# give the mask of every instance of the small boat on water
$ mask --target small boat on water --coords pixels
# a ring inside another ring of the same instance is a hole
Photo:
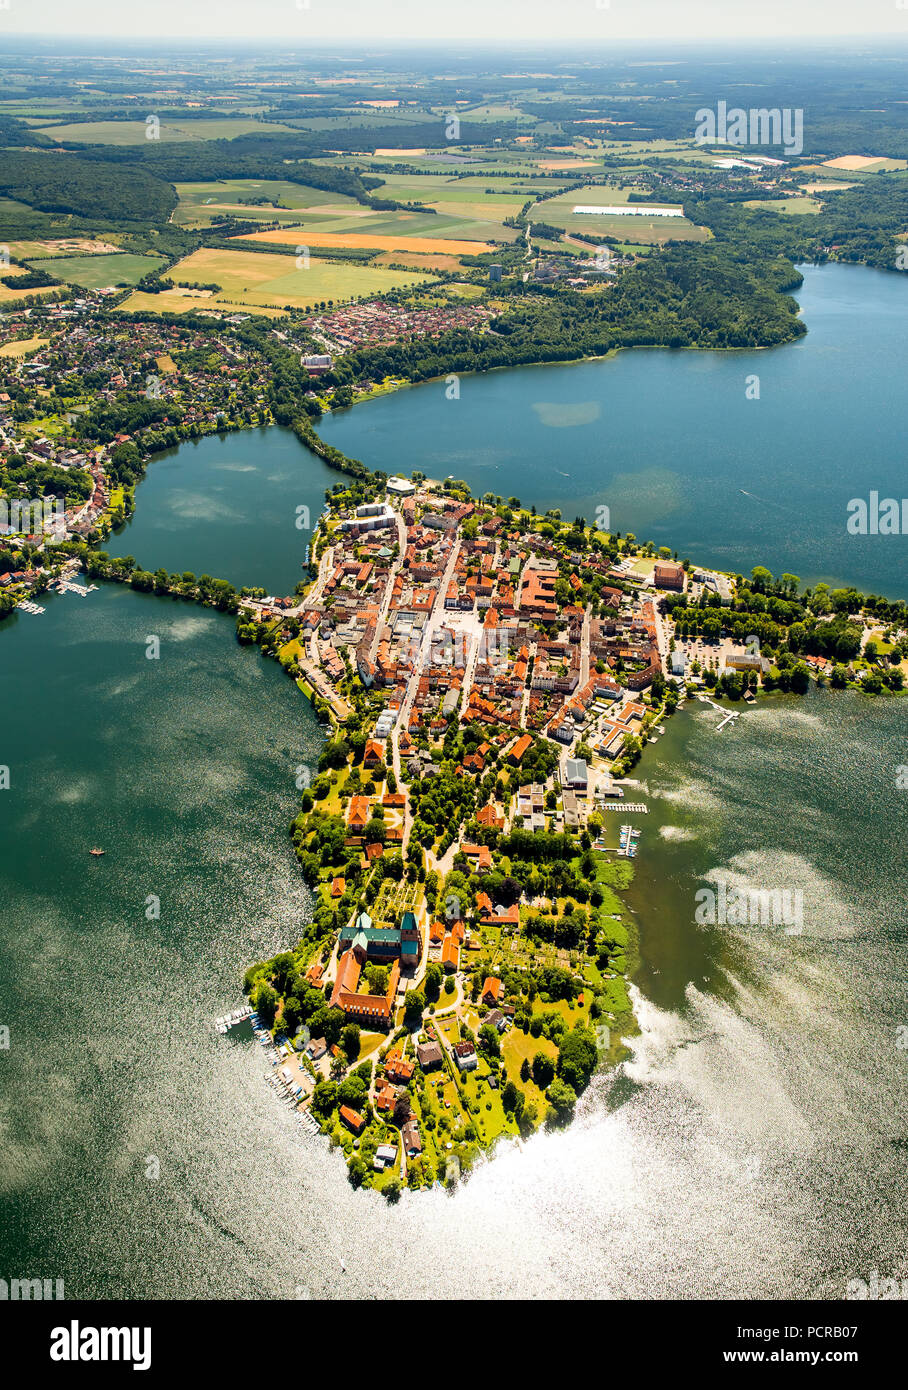
[[[98,848],[92,848],[89,852],[91,856],[96,857],[100,857],[105,854],[105,850]]]

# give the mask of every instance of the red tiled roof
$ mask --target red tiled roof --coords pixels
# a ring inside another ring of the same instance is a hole
[[[521,760],[531,745],[532,741],[530,734],[524,734],[517,742],[511,750],[509,756],[517,762]]]
[[[361,1132],[365,1125],[365,1120],[360,1114],[345,1105],[341,1105],[339,1113],[341,1119],[357,1134]]]
[[[445,939],[442,950],[442,961],[444,965],[456,970],[459,964],[459,948],[453,936],[449,935]]]

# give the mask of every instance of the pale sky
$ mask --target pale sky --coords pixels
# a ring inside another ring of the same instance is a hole
[[[639,40],[653,45],[664,39],[713,40],[809,38],[818,44],[844,36],[908,35],[908,0],[899,8],[898,0],[136,0],[0,0],[0,44],[4,33],[85,36],[155,37],[169,43],[186,38],[215,40],[242,37],[298,44],[310,39],[432,42],[440,40],[513,43],[545,41],[573,49],[619,40]]]

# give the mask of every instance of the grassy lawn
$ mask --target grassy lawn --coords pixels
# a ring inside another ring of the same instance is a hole
[[[357,1065],[377,1053],[379,1049],[387,1040],[387,1035],[382,1032],[376,1032],[360,1031],[360,1052],[357,1061]]]
[[[449,1043],[454,1043],[460,1040],[460,1031],[459,1022],[456,1015],[451,1014],[435,1020],[435,1026],[442,1032]],[[443,992],[438,1006],[441,1007],[445,997]]]
[[[525,1034],[520,1030],[512,1027],[507,1030],[502,1040],[502,1055],[509,1077],[524,1094],[527,1100],[532,1100],[536,1102],[540,1119],[545,1114],[547,1103],[544,1093],[531,1078],[525,1082],[520,1078],[521,1067],[525,1058],[531,1064],[536,1052],[542,1052],[556,1060],[558,1051],[556,1044],[542,1036],[535,1038],[529,1033]]]
[[[538,1014],[553,1012],[560,1014],[565,1020],[569,1028],[573,1027],[578,1022],[589,1023],[589,1015],[592,991],[584,991],[584,1004],[564,1000],[552,1001],[547,1003],[542,1001],[538,998],[534,1000],[532,1012]]]
[[[535,1039],[530,1032],[526,1033],[515,1027],[509,1027],[502,1040],[502,1056],[510,1077],[519,1083],[520,1070],[523,1060],[527,1059],[531,1062],[537,1052],[545,1053],[553,1058],[557,1057],[558,1049],[556,1044],[543,1036]],[[543,1008],[555,1007],[550,1005]]]
[[[516,1135],[519,1131],[516,1123],[505,1115],[502,1104],[500,1090],[490,1088],[486,1079],[491,1072],[486,1060],[482,1058],[476,1071],[467,1075],[464,1088],[469,1107],[470,1118],[476,1129],[479,1141],[485,1145],[491,1144],[501,1133]],[[478,1104],[478,1110],[474,1110],[474,1104]],[[519,1084],[519,1076],[514,1080]]]
[[[298,638],[295,638],[278,649],[278,658],[288,658],[291,660],[297,660],[302,653],[302,647]]]

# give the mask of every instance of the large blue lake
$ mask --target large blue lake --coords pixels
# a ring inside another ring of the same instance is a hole
[[[486,491],[594,520],[598,506],[609,506],[612,528],[676,548],[680,554],[741,573],[758,564],[813,582],[820,578],[853,583],[865,591],[901,596],[908,590],[907,537],[853,537],[846,534],[847,502],[876,490],[883,496],[905,496],[908,407],[900,363],[906,349],[908,276],[843,265],[804,268],[805,281],[797,296],[809,333],[795,344],[772,350],[727,353],[647,349],[621,352],[606,360],[513,369],[461,378],[459,399],[449,399],[444,381],[429,382],[324,419],[319,430],[331,444],[381,470],[464,478],[480,495]]]

